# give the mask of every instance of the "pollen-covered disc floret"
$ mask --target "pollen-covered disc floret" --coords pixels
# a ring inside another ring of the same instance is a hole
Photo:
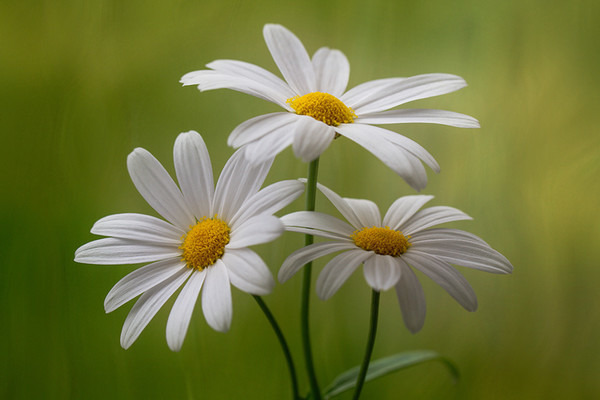
[[[214,218],[203,218],[190,228],[189,232],[186,234],[182,244],[179,248],[183,250],[182,259],[186,262],[188,267],[200,270],[212,265],[223,256],[225,250],[225,246],[229,243],[231,230],[225,222],[219,219],[215,216]]]
[[[340,100],[331,94],[319,92],[314,92],[301,96],[295,96],[286,101],[299,115],[307,115],[328,125],[333,126],[338,126],[344,123],[352,123],[357,116],[352,109],[348,107]]]
[[[378,227],[374,226],[372,227],[354,231],[351,238],[357,246],[365,250],[374,252],[380,255],[388,255],[396,257],[401,255],[407,251],[411,244],[408,240],[411,236],[405,236],[399,231],[394,230],[388,227]]]

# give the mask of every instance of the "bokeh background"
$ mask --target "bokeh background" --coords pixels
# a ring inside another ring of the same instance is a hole
[[[197,307],[181,353],[169,351],[164,332],[171,300],[127,352],[119,347],[120,330],[131,303],[106,316],[102,300],[113,284],[136,266],[94,266],[73,263],[74,249],[94,238],[88,231],[98,218],[117,212],[153,212],[136,191],[126,171],[126,155],[137,146],[151,150],[172,172],[172,146],[178,133],[194,129],[203,134],[217,172],[232,153],[225,138],[237,124],[253,116],[278,110],[274,104],[226,90],[202,93],[178,83],[180,76],[218,58],[246,60],[276,71],[261,35],[263,24],[277,21],[299,35],[311,55],[320,45],[342,49],[351,63],[350,87],[371,79],[435,72],[453,73],[464,77],[470,85],[459,92],[414,103],[412,107],[449,109],[478,117],[483,128],[473,131],[441,126],[405,125],[391,127],[430,149],[443,168],[439,176],[429,171],[430,182],[424,193],[436,195],[433,204],[455,206],[474,216],[474,221],[453,224],[481,236],[513,262],[515,273],[506,277],[461,269],[479,295],[479,311],[470,314],[421,274],[429,306],[425,328],[414,336],[404,328],[393,291],[384,293],[374,358],[412,349],[433,349],[457,362],[463,378],[455,385],[441,364],[429,363],[366,384],[364,399],[600,399],[600,290],[599,160],[600,4],[596,1],[373,1],[100,1],[38,0],[0,3],[1,173],[0,222],[0,397],[15,399],[65,398],[98,399],[186,398],[191,399],[289,399],[288,373],[272,332],[253,299],[234,288],[234,320],[229,334],[212,332]],[[340,372],[359,363],[366,338],[370,292],[360,273],[355,275],[333,298],[324,303],[313,295],[312,332],[319,379],[324,386]],[[341,138],[322,156],[320,181],[347,197],[371,198],[384,210],[398,197],[414,192],[367,151]],[[265,297],[292,345],[303,391],[307,389],[300,349],[298,314],[300,275]],[[288,233],[275,243],[257,248],[275,274],[287,253],[303,245],[301,235]],[[278,157],[268,182],[305,176],[306,167],[288,150]],[[335,212],[321,196],[316,207],[323,212]],[[283,212],[302,209],[301,199]]]

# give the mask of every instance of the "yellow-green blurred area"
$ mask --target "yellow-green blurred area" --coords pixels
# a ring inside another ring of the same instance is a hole
[[[127,174],[126,157],[135,147],[146,147],[173,173],[172,146],[178,133],[197,129],[207,142],[217,173],[232,153],[225,140],[233,128],[250,117],[279,110],[275,105],[244,94],[223,90],[201,93],[193,87],[182,88],[178,78],[216,59],[238,59],[258,64],[278,74],[261,36],[264,23],[282,23],[300,37],[310,54],[323,45],[343,50],[351,64],[350,88],[367,80],[439,72],[462,75],[470,85],[459,92],[406,105],[415,108],[440,108],[472,115],[480,120],[482,129],[470,130],[434,125],[397,125],[390,128],[420,143],[434,155],[443,169],[439,175],[428,169],[429,183],[423,193],[435,195],[432,205],[452,205],[470,214],[475,220],[448,225],[478,234],[513,262],[513,275],[496,275],[460,268],[479,296],[479,311],[470,314],[421,273],[429,310],[424,329],[414,336],[404,327],[394,291],[384,292],[374,358],[414,349],[432,349],[456,361],[463,377],[455,385],[441,364],[431,363],[398,372],[366,385],[363,399],[600,399],[600,289],[600,227],[597,208],[600,203],[600,73],[600,4],[596,1],[315,1],[52,1],[0,2],[0,100],[2,195],[0,199],[0,397],[10,399],[72,398],[77,399],[288,399],[291,393],[283,356],[266,319],[250,296],[234,288],[233,328],[226,335],[210,329],[197,305],[183,348],[178,354],[169,351],[164,335],[172,298],[127,352],[119,346],[120,329],[133,302],[106,316],[102,301],[114,283],[138,266],[98,266],[73,263],[74,249],[95,238],[89,231],[95,221],[108,214],[130,212],[156,214],[137,193]],[[317,372],[323,387],[339,373],[360,363],[367,338],[370,291],[360,270],[326,303],[312,295],[311,326]],[[345,197],[370,198],[384,211],[396,198],[415,192],[367,151],[341,137],[322,156],[319,180]],[[289,339],[304,394],[308,389],[300,345],[299,320],[300,274],[265,298]],[[287,233],[275,243],[256,247],[275,275],[287,254],[303,245],[301,234]],[[306,176],[306,166],[288,149],[278,156],[267,182]],[[317,210],[336,213],[323,196],[317,197]],[[300,199],[279,214],[302,209]],[[318,261],[313,272],[316,278],[326,260]]]

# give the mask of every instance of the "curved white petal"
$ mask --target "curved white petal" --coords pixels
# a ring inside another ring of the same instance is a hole
[[[362,129],[365,127],[376,128],[368,125],[358,124],[343,124],[335,128],[337,132],[363,147],[383,162],[387,166],[400,176],[413,188],[418,191],[424,189],[427,183],[427,178],[424,169],[417,158],[404,148],[396,145],[378,134],[372,135],[368,129]]]
[[[256,65],[242,61],[232,60],[216,60],[206,65],[206,66],[216,71],[228,73],[234,76],[241,76],[257,82],[281,92],[281,97],[286,100],[296,95],[290,88],[287,83],[272,73]]]
[[[341,51],[322,47],[313,55],[312,62],[313,68],[315,72],[316,82],[316,90],[327,93],[339,98],[344,92],[348,82],[350,71],[350,66],[346,57]]]
[[[106,216],[97,221],[92,227],[91,232],[98,235],[109,236],[117,238],[128,239],[161,244],[170,244],[179,245],[185,232],[165,221],[152,216],[142,214],[130,213],[124,213]]]
[[[282,284],[288,280],[305,265],[309,262],[326,255],[338,251],[356,249],[356,246],[350,242],[337,242],[322,242],[309,245],[295,251],[286,258],[279,271],[278,275],[278,279]]]
[[[402,135],[387,129],[365,124],[355,123],[351,125],[345,125],[345,127],[354,125],[358,127],[356,131],[362,131],[362,134],[378,138],[378,140],[386,140],[400,147],[424,162],[437,173],[440,169],[439,165],[433,156],[424,148],[416,142]]]
[[[135,270],[124,277],[114,285],[105,298],[104,305],[105,311],[108,313],[113,311],[122,305],[167,279],[179,271],[186,268],[185,263],[178,257],[152,263]]]
[[[209,70],[201,70],[188,73],[182,77],[180,81],[184,86],[191,85],[197,85],[199,90],[204,91],[219,89],[228,89],[248,94],[276,104],[287,110],[291,110],[290,106],[285,101],[290,97],[286,97],[287,93],[282,91],[276,86],[265,84],[242,76]]]
[[[271,273],[264,261],[253,250],[243,249],[227,250],[223,256],[222,261],[226,266],[231,284],[241,290],[250,294],[262,296],[271,293],[274,287],[275,282]]]
[[[201,136],[196,131],[189,131],[178,136],[175,142],[174,149],[174,161],[177,178],[184,196],[190,209],[198,220],[211,212],[211,206],[214,190],[213,172],[209,154],[205,144]]]
[[[423,289],[415,274],[409,266],[399,257],[399,264],[402,270],[400,279],[395,287],[396,293],[401,309],[404,322],[409,331],[413,334],[421,330],[425,322],[426,308],[426,303]]]
[[[442,237],[431,230],[425,230],[416,234],[410,239],[415,249],[433,255],[450,263],[455,264],[488,272],[504,274],[512,272],[513,267],[508,259],[485,243],[461,236],[449,237]]]
[[[383,225],[389,227],[394,230],[404,230],[403,223],[411,218],[420,208],[434,197],[430,195],[411,195],[409,196],[405,196],[398,199],[391,205],[384,217],[383,221]]]
[[[479,122],[474,118],[467,115],[449,111],[430,109],[400,109],[362,115],[354,121],[355,123],[370,124],[389,124],[412,123],[428,123],[439,124],[463,128],[480,128]]]
[[[359,229],[365,226],[361,222],[359,218],[356,214],[354,209],[347,203],[347,201],[332,190],[321,184],[317,182],[317,187],[329,200],[354,228]],[[301,179],[302,183],[307,181],[305,179]]]
[[[349,107],[354,109],[364,104],[364,101],[367,100],[383,88],[397,84],[408,78],[400,78],[388,78],[369,81],[358,85],[354,87],[341,96],[340,100]]]
[[[424,240],[431,240],[435,239],[444,240],[465,240],[471,242],[478,243],[490,247],[489,244],[479,237],[471,233],[464,231],[456,229],[450,228],[434,228],[415,234],[413,237],[413,241]]]
[[[202,309],[207,322],[214,330],[221,332],[225,332],[229,330],[232,318],[232,302],[230,282],[226,266],[220,259],[214,265],[206,269],[207,273],[202,294]]]
[[[260,190],[259,192],[247,199],[235,215],[230,221],[230,225],[232,229],[236,229],[238,225],[254,215],[265,214],[271,215],[288,205],[297,198],[304,192],[305,186],[303,183],[297,180],[287,180],[274,183]]]
[[[156,261],[181,256],[181,250],[175,245],[162,245],[131,240],[115,238],[103,238],[87,243],[76,250],[75,255],[75,261],[80,263],[112,265],[127,264],[132,264]]]
[[[263,137],[245,145],[243,148],[245,156],[250,162],[255,164],[271,160],[282,151],[293,143],[294,135],[294,124],[298,121],[292,121],[294,122],[268,134]],[[289,114],[295,117],[297,117],[296,114]]]
[[[324,213],[307,211],[299,211],[281,217],[281,221],[286,225],[286,230],[291,230],[288,228],[299,227],[304,227],[333,233],[348,238],[353,233],[355,229],[344,221]]]
[[[316,290],[318,295],[322,300],[326,300],[334,294],[350,276],[362,262],[375,254],[361,249],[346,251],[338,255],[328,262],[318,277],[316,285]]]
[[[228,145],[237,148],[263,138],[268,135],[276,135],[282,130],[293,130],[292,125],[296,123],[297,119],[297,115],[289,112],[277,112],[258,116],[250,119],[237,126],[231,133],[228,138]]]
[[[272,163],[273,159],[257,164],[249,163],[244,156],[244,150],[240,149],[228,160],[222,171],[216,186],[213,204],[213,212],[217,214],[222,220],[229,221],[246,200],[251,196],[257,193],[264,181]]]
[[[436,73],[434,74],[426,74],[410,77],[396,83],[382,87],[363,100],[359,106],[355,106],[354,110],[357,116],[386,110],[408,102],[420,99],[427,98],[449,93],[460,89],[466,86],[466,82],[461,77],[449,74],[444,74]]]
[[[187,332],[193,311],[206,275],[205,270],[201,271],[194,270],[190,278],[183,288],[176,300],[169,315],[166,328],[166,337],[169,348],[173,351],[180,351]]]
[[[411,249],[402,255],[405,261],[421,271],[444,289],[464,308],[468,311],[475,311],[477,308],[477,301],[476,296],[472,288],[465,278],[454,268],[444,261],[438,258],[411,248]]]
[[[295,127],[294,139],[292,144],[295,157],[301,158],[304,162],[308,162],[312,161],[321,155],[329,146],[335,137],[335,132],[334,128],[309,116],[300,116],[297,121]]]
[[[280,236],[284,231],[284,225],[278,217],[266,214],[261,214],[250,218],[245,221],[238,227],[232,230],[229,243],[227,244],[226,249],[238,249],[250,246],[269,242],[274,240]]]
[[[363,268],[364,276],[367,282],[374,290],[379,291],[387,290],[396,284],[401,277],[401,269],[396,258],[388,255],[379,255],[377,254],[366,260]]]
[[[194,223],[194,217],[188,207],[182,194],[177,186],[168,173],[155,157],[145,149],[137,148],[127,157],[127,164],[130,176],[135,186],[144,199],[161,215],[171,223],[184,230]]]
[[[129,348],[154,316],[175,291],[182,285],[192,272],[191,269],[184,268],[163,282],[144,293],[131,309],[124,323],[121,334],[121,346],[125,349]]]
[[[299,95],[302,95],[316,91],[316,84],[314,71],[309,57],[304,47],[301,42],[292,32],[280,25],[272,24],[266,24],[263,30],[264,38],[268,48],[275,62],[285,79],[293,90]]]
[[[315,229],[311,228],[292,226],[288,226],[290,227],[286,227],[286,231],[294,232],[316,236],[346,242],[353,243],[351,239],[347,236],[341,235],[336,233]]]
[[[471,220],[472,218],[463,212],[455,208],[446,206],[436,206],[421,210],[415,214],[407,221],[403,224],[403,232],[409,235],[412,235],[432,226],[448,222],[463,220]]]
[[[381,226],[381,218],[380,214],[379,209],[375,203],[369,200],[361,199],[344,198],[348,206],[352,208],[360,223],[362,228],[366,227]]]

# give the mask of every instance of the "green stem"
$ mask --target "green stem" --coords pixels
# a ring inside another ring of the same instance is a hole
[[[298,392],[298,386],[295,368],[291,354],[288,346],[284,336],[280,328],[273,315],[268,307],[264,302],[260,296],[253,295],[253,297],[256,301],[265,315],[267,319],[270,323],[279,341],[286,360],[288,365],[290,376],[292,388],[293,400],[297,400],[300,399]]]
[[[373,290],[372,293],[370,322],[370,328],[364,357],[359,374],[357,379],[356,388],[354,393],[353,400],[358,400],[366,377],[371,357],[376,335],[378,318],[380,292]]]
[[[314,367],[311,347],[309,325],[309,304],[311,280],[312,261],[304,266],[301,305],[301,330],[306,369],[309,380],[313,400],[321,400],[321,394]],[[306,211],[315,211],[315,204],[317,181],[319,159],[318,158],[309,164],[306,192]],[[305,245],[308,246],[314,242],[314,236],[306,234],[305,237]]]

